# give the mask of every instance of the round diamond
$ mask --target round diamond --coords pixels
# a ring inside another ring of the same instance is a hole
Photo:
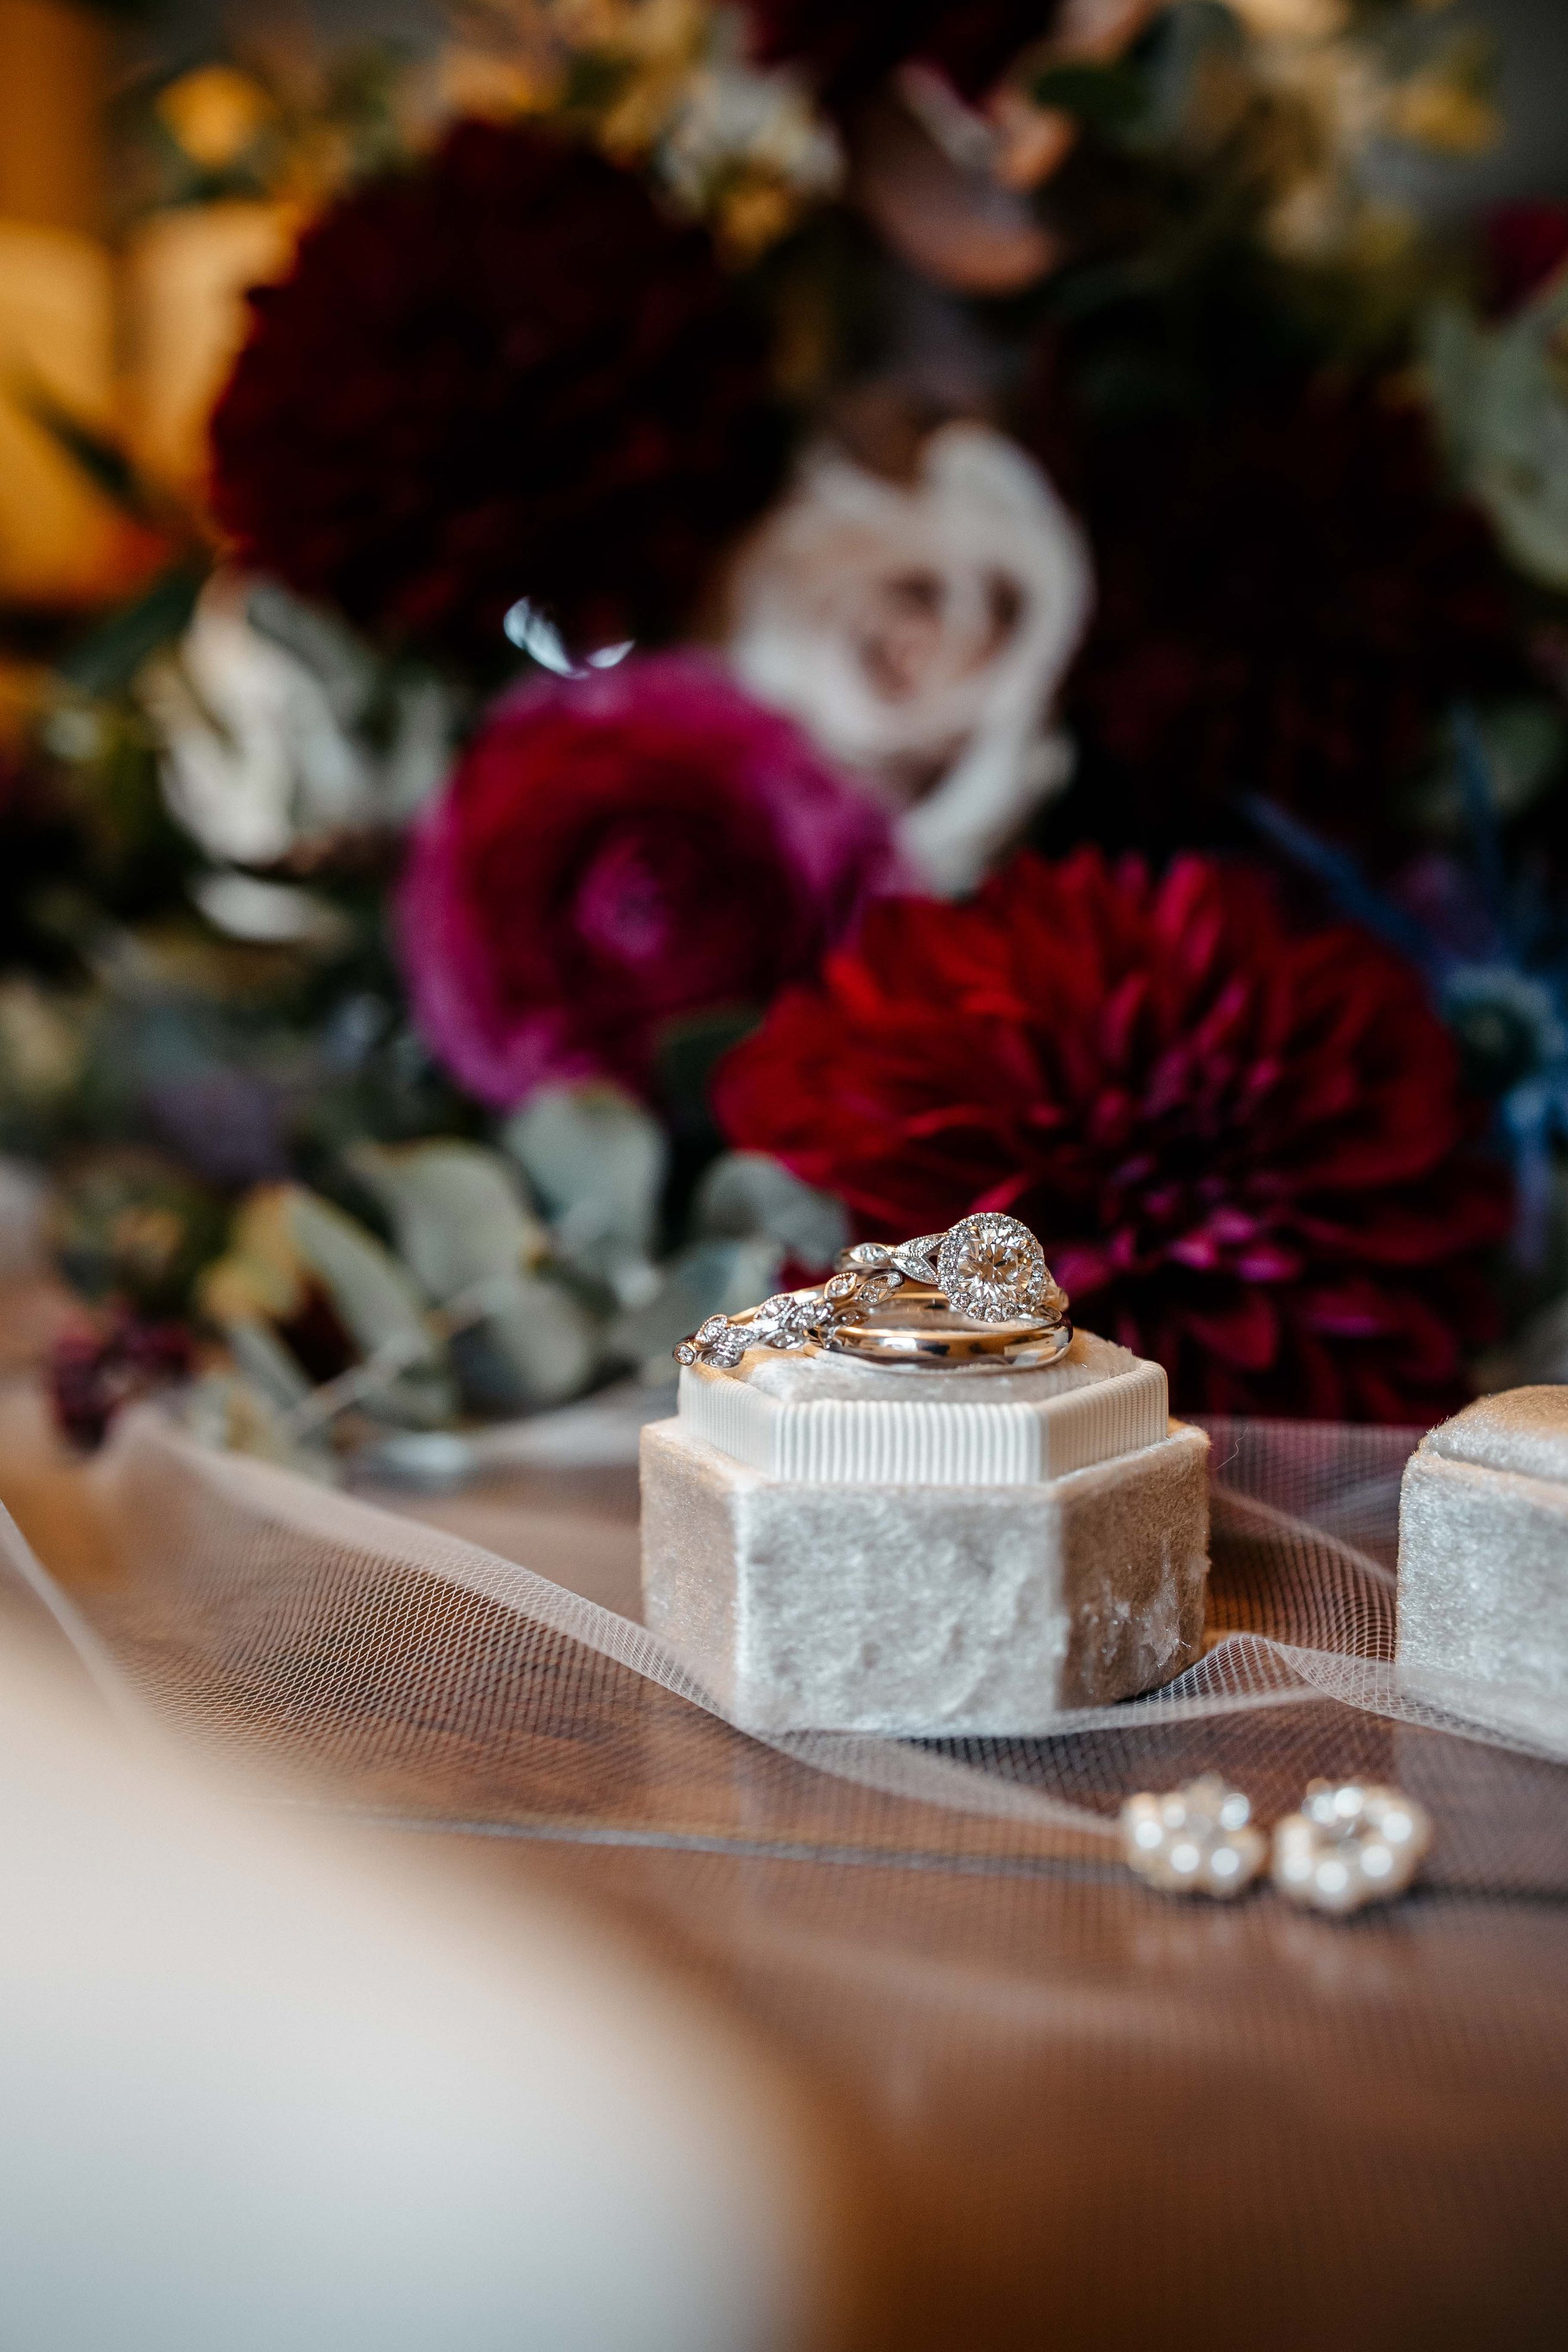
[[[960,1220],[943,1238],[937,1262],[939,1282],[952,1308],[974,1320],[994,1324],[1014,1320],[1035,1313],[1051,1284],[1043,1252],[1034,1234],[1016,1218],[986,1212]]]

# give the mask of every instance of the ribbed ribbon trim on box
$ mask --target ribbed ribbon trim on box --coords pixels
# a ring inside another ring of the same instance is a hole
[[[1142,1362],[1125,1373],[1033,1403],[952,1401],[911,1396],[908,1401],[834,1399],[790,1403],[764,1394],[732,1374],[696,1365],[682,1370],[679,1416],[689,1430],[722,1452],[773,1479],[815,1484],[968,1486],[1019,1486],[1047,1481],[1161,1441],[1169,1427],[1166,1375],[1158,1364]],[[910,1380],[939,1380],[942,1375],[910,1374]]]

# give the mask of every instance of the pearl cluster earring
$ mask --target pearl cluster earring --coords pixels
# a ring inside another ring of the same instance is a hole
[[[1270,1867],[1274,1885],[1287,1899],[1338,1916],[1396,1896],[1409,1887],[1432,1841],[1431,1819],[1421,1806],[1391,1786],[1315,1780],[1309,1784],[1300,1810],[1279,1821],[1270,1839],[1253,1822],[1250,1799],[1209,1773],[1170,1792],[1136,1794],[1124,1803],[1120,1817],[1124,1859],[1134,1873],[1160,1891],[1231,1900]]]

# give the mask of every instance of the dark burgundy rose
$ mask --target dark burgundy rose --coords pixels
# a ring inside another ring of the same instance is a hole
[[[990,1208],[1017,1215],[1036,1230],[1081,1323],[1165,1364],[1179,1408],[1417,1423],[1436,1421],[1466,1396],[1462,1352],[1489,1330],[1481,1255],[1508,1228],[1507,1188],[1497,1171],[1469,1157],[1454,1047],[1413,971],[1351,927],[1291,931],[1259,870],[1188,856],[1156,880],[1141,862],[1083,849],[1058,866],[1025,856],[965,906],[892,899],[869,909],[854,946],[831,957],[818,983],[785,992],[763,1026],[720,1066],[715,1108],[733,1144],[773,1153],[805,1181],[842,1197],[862,1237],[889,1239],[943,1228],[962,1214]]]
[[[120,1410],[189,1376],[196,1360],[193,1337],[185,1325],[121,1312],[102,1329],[84,1328],[67,1332],[55,1344],[49,1366],[50,1394],[56,1419],[63,1433],[88,1450],[100,1445]]]
[[[773,495],[782,452],[761,334],[700,228],[678,226],[658,210],[643,180],[542,128],[461,122],[426,163],[349,194],[306,235],[289,279],[252,294],[253,329],[213,420],[214,506],[244,560],[327,602],[380,637],[489,664],[505,652],[501,622],[517,599],[531,599],[581,647],[672,635],[707,580],[718,547]]]
[[[1483,225],[1488,308],[1496,314],[1507,315],[1519,309],[1568,260],[1568,205],[1541,201],[1515,203],[1497,207],[1487,215]]]
[[[1094,808],[1117,811],[1121,836],[1168,845],[1215,837],[1216,820],[1238,797],[1270,795],[1319,828],[1373,845],[1394,826],[1397,805],[1456,699],[1518,688],[1522,675],[1515,598],[1486,521],[1447,491],[1424,415],[1368,391],[1261,402],[1218,418],[1170,417],[1093,436],[1074,492],[1089,533],[1099,582],[1096,616],[1066,694]]]
[[[895,870],[887,820],[877,805],[836,777],[790,722],[754,703],[701,656],[668,654],[577,682],[537,685],[504,699],[465,755],[446,794],[416,832],[401,899],[400,943],[418,1021],[434,1052],[456,1078],[483,1101],[510,1108],[544,1081],[607,1076],[644,1087],[661,1030],[685,1014],[766,1004],[782,982],[808,974]]]
[[[936,68],[967,98],[984,96],[1023,49],[1050,32],[1059,11],[1060,0],[975,0],[975,5],[953,5],[953,0],[910,0],[910,4],[847,7],[825,0],[748,0],[755,53],[763,62],[795,62],[806,71],[826,105],[845,111],[871,93],[895,66],[912,58]]]

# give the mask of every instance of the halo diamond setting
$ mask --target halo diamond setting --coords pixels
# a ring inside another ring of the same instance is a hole
[[[1055,1288],[1038,1240],[1024,1223],[1002,1213],[983,1213],[962,1219],[942,1237],[936,1257],[937,1281],[954,1310],[980,1322],[1001,1323],[1042,1312]]]

